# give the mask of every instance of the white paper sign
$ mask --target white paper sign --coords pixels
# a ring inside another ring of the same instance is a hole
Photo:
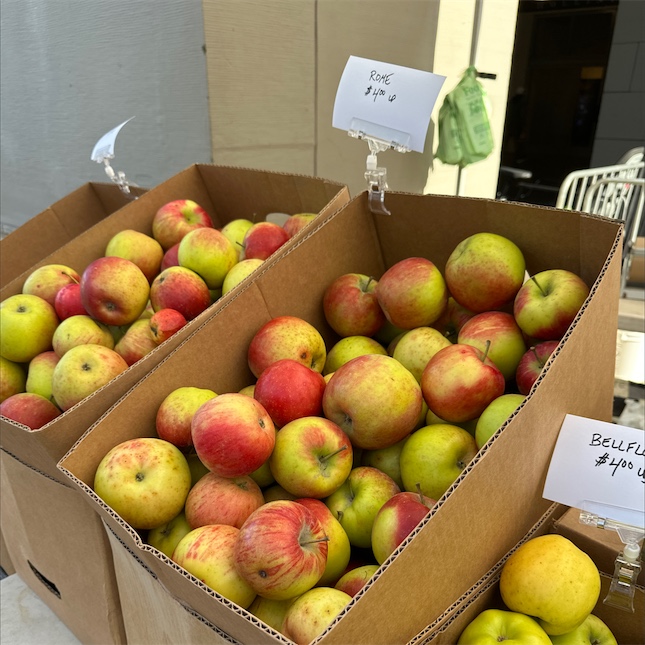
[[[102,163],[105,158],[110,159],[114,157],[114,147],[116,138],[122,128],[135,117],[132,117],[105,134],[104,134],[95,145],[92,151],[90,159],[98,163]]]
[[[637,527],[645,528],[645,434],[642,430],[599,421],[573,415],[567,415],[561,428],[548,471],[543,494],[544,498]]]
[[[431,114],[444,81],[445,77],[428,72],[358,57],[350,56],[339,83],[335,101],[332,123],[333,127],[349,131],[353,129],[352,124],[358,121],[364,134],[382,138],[387,137],[389,131],[393,131],[391,139],[413,151],[423,152]]]

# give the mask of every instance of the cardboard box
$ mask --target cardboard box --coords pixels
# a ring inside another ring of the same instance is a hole
[[[101,645],[120,645],[126,642],[111,552],[102,523],[75,490],[38,472],[0,450],[0,510],[9,556],[17,574],[83,643]]]
[[[243,217],[260,221],[268,214],[277,212],[290,214],[300,212],[328,213],[341,206],[349,199],[347,189],[338,183],[311,177],[239,168],[196,164],[184,170],[76,236],[5,284],[0,292],[0,301],[21,291],[25,279],[36,267],[51,263],[67,264],[81,273],[88,264],[104,254],[106,244],[116,232],[129,228],[150,234],[153,215],[160,206],[174,199],[192,199],[204,207],[218,228],[234,219]],[[158,347],[102,388],[37,431],[27,432],[24,426],[0,417],[1,448],[40,471],[64,482],[55,464],[83,432],[158,362],[180,343],[218,308],[234,296],[234,289]],[[16,247],[10,236],[3,240],[16,255]],[[296,243],[295,238],[286,244]]]
[[[15,573],[15,569],[11,561],[3,532],[0,525],[0,567],[7,575],[11,575]],[[1,515],[1,509],[0,512]]]
[[[632,257],[627,280],[627,285],[635,287],[645,287],[645,237],[638,237],[632,251]]]
[[[60,588],[63,578],[69,586],[67,592],[55,600],[47,596],[52,608],[72,631],[83,634],[82,640],[90,643],[89,620],[97,643],[122,643],[123,627],[114,632],[113,620],[121,621],[111,553],[100,519],[56,467],[57,462],[92,423],[217,309],[235,296],[235,288],[172,337],[105,386],[36,432],[0,416],[0,446],[9,463],[21,464],[4,475],[8,493],[15,498],[15,513],[1,519],[10,557],[20,557],[14,566],[26,583],[42,595],[43,582],[31,572],[28,562],[37,562],[38,570]],[[31,252],[22,249],[35,233],[31,225],[16,231],[2,241],[2,262],[6,262],[5,247],[16,263],[9,263],[7,271],[10,279],[3,283],[0,300],[20,292],[26,276],[38,266],[55,262],[69,265],[81,272],[93,260],[103,255],[108,240],[118,231],[129,228],[150,234],[153,215],[160,206],[174,199],[187,198],[200,203],[209,213],[218,227],[235,218],[264,219],[268,213],[317,212],[323,217],[349,200],[347,188],[337,183],[305,176],[208,165],[193,165],[107,217],[94,203],[118,204],[113,191],[86,187],[38,217],[42,231],[52,235],[62,228],[59,236],[50,241],[44,240]],[[97,221],[91,226],[87,220],[84,229],[74,223],[78,213],[93,215]],[[46,535],[57,534],[56,540],[43,540],[42,528],[30,520],[36,515],[47,528]],[[80,549],[73,536],[79,531],[86,537],[85,548]],[[65,515],[58,514],[58,498],[66,500]],[[21,251],[26,255],[26,262],[17,263]],[[287,244],[298,243],[298,235]],[[103,610],[95,604],[106,602]]]
[[[130,195],[125,194],[116,184],[90,182],[80,187],[35,216],[0,240],[0,284],[1,288],[54,252],[108,216],[146,192],[144,188],[131,187]]]
[[[622,229],[619,223],[578,213],[484,200],[388,193],[385,200],[392,216],[371,214],[365,192],[319,224],[242,290],[101,418],[62,459],[58,468],[72,480],[122,543],[144,563],[170,595],[235,640],[245,643],[284,643],[284,637],[254,621],[247,612],[218,596],[153,548],[95,495],[91,487],[99,460],[114,446],[132,437],[155,436],[154,421],[158,405],[172,389],[188,384],[213,389],[219,393],[236,391],[253,382],[246,360],[247,346],[260,325],[281,314],[301,316],[319,329],[329,346],[337,340],[325,322],[321,304],[325,288],[337,276],[354,271],[378,277],[390,265],[408,256],[430,257],[442,271],[449,254],[461,239],[480,230],[506,234],[524,250],[530,274],[554,266],[577,272],[591,287],[590,295],[529,397],[478,455],[401,548],[387,562],[319,641],[328,644],[405,642],[443,612],[484,575],[529,531],[551,505],[541,495],[548,465],[562,421],[567,413],[611,421]],[[148,626],[149,642],[161,641],[171,623],[190,619],[184,611]],[[580,380],[579,366],[593,353],[596,368]],[[124,622],[145,620],[139,612],[124,607]],[[409,590],[424,590],[412,597]]]
[[[476,585],[471,588],[458,602],[435,621],[409,641],[407,645],[454,645],[467,625],[481,612],[490,608],[507,609],[502,600],[499,590],[499,580],[504,563],[515,549],[513,549]],[[576,540],[576,535],[567,536],[580,548],[591,556],[598,566],[601,576],[601,589],[598,601],[592,613],[608,625],[620,645],[638,645],[645,642],[645,588],[640,585],[636,587],[634,598],[634,613],[629,612],[603,603],[609,590],[613,572],[606,571],[603,564],[595,559],[595,551],[586,551],[586,541],[580,542]],[[564,518],[568,518],[574,509],[569,509],[559,517],[553,516],[528,535],[517,546],[530,539],[546,533],[560,533],[559,526]]]

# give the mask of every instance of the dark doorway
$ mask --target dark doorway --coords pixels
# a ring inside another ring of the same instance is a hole
[[[510,176],[502,170],[497,195],[536,204],[554,205],[560,184],[569,172],[589,167],[618,4],[618,0],[520,0],[501,160],[502,167],[530,171],[530,177]]]

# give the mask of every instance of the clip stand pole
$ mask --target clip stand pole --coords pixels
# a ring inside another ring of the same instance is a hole
[[[130,195],[130,186],[137,186],[129,182],[126,177],[124,172],[120,171],[115,171],[110,164],[110,161],[113,157],[106,156],[101,159],[105,167],[105,172],[112,182],[118,185],[124,194]]]
[[[599,516],[587,511],[580,511],[580,522],[585,525],[594,526],[603,529],[616,531],[625,546],[616,558],[614,572],[609,591],[603,603],[627,611],[634,612],[634,606],[633,602],[636,582],[641,569],[640,557],[641,553],[641,543],[645,537],[645,529],[636,527]]]

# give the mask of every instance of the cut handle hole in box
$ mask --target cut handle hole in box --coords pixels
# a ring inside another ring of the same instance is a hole
[[[32,563],[28,560],[29,566],[36,577],[47,589],[60,599],[61,598],[61,594],[56,585],[44,576],[34,567]]]

